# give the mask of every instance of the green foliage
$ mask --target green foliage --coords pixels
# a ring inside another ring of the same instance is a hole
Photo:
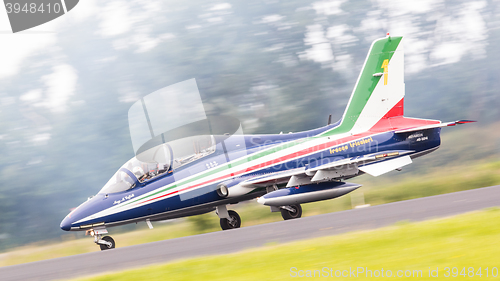
[[[215,231],[219,226],[217,217],[212,213],[208,214],[200,215],[188,217],[187,219],[192,226],[192,227],[196,232],[197,233],[204,233],[212,231]]]
[[[429,196],[453,192],[483,187],[500,184],[500,171],[499,162],[494,162],[470,166],[447,167],[446,169],[437,169],[433,172],[429,174],[399,177],[389,177],[377,183],[374,187],[370,187],[368,182],[364,192],[366,197],[365,200],[371,204],[378,204],[398,201]],[[359,180],[358,182],[363,182],[370,179]]]

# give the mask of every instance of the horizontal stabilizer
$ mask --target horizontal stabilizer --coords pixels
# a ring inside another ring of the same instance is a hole
[[[373,176],[378,176],[399,168],[412,163],[410,156],[407,156],[409,155],[397,158],[385,161],[359,167],[359,171],[360,170]]]
[[[471,123],[475,122],[477,121],[467,120],[457,120],[457,121],[441,123],[428,125],[411,128],[400,130],[395,131],[395,133],[403,133],[417,131],[435,128],[444,127],[454,126],[457,125]]]

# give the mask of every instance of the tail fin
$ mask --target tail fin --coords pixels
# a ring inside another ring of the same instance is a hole
[[[387,37],[376,40],[372,44],[369,53],[366,59],[362,70],[359,76],[344,114],[340,125],[325,134],[329,135],[349,132],[354,134],[366,131],[373,127],[377,122],[383,118],[402,116],[404,109],[404,96],[405,92],[404,75],[404,53],[402,41],[403,37],[391,37]]]

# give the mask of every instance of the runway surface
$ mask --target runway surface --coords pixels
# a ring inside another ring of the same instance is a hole
[[[495,206],[500,206],[500,186],[493,186],[484,188],[422,198],[357,209],[302,218],[297,220],[284,221],[192,236],[126,247],[100,252],[96,252],[5,267],[0,267],[0,280],[48,280],[67,279],[135,268],[157,263],[164,263],[180,259],[210,255],[230,253],[261,246],[267,243],[280,243],[316,237],[332,235],[358,230],[373,229],[393,224],[403,220],[418,221],[449,216]]]

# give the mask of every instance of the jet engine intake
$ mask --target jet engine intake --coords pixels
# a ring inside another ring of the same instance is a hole
[[[241,179],[235,179],[221,183],[217,186],[216,190],[218,195],[223,198],[229,198],[236,197],[247,194],[254,190],[255,188],[247,186],[240,185],[239,183],[246,179],[242,178],[239,178]]]

